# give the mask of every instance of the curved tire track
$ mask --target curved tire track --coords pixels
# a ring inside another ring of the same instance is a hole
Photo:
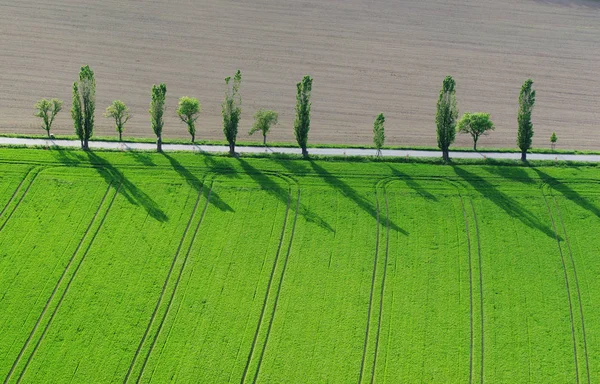
[[[42,333],[35,346],[18,378],[17,383],[20,383],[29,365],[42,342],[47,332],[67,293],[79,269],[83,263],[97,236],[104,223],[105,220],[115,200],[119,193],[122,183],[120,182],[105,212],[88,245],[81,259],[77,265],[63,292]]]

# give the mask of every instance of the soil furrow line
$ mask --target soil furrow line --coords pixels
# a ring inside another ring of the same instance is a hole
[[[548,202],[546,195],[542,188],[542,193],[551,221],[558,247],[561,258],[566,287],[569,306],[571,327],[572,334],[573,346],[575,368],[576,378],[576,382],[579,383],[579,372],[577,350],[576,334],[575,329],[574,321],[573,306],[571,297],[571,293],[565,259],[563,254],[559,236],[556,227],[553,215]]]
[[[289,191],[287,205],[282,229],[277,251],[271,272],[261,312],[257,326],[254,336],[253,341],[247,360],[240,383],[244,383],[245,381],[250,364],[256,345],[261,326],[263,320],[267,305],[272,282],[273,281],[277,265],[280,255],[284,238],[291,202],[291,191]]]
[[[472,209],[476,235],[477,241],[478,263],[479,277],[480,311],[481,342],[480,351],[481,355],[480,368],[480,383],[483,383],[484,379],[484,321],[483,280],[482,265],[481,244],[478,223],[477,215],[474,206],[473,202],[470,198],[470,204]]]
[[[2,231],[8,222],[19,206],[27,194],[36,178],[39,173],[40,172],[36,172],[32,177],[31,180],[13,208],[12,209],[5,220],[4,220],[0,226],[0,232]],[[29,173],[24,177],[26,178],[31,173]],[[21,183],[19,186],[19,191],[21,188]],[[15,193],[15,194],[18,193],[18,189]],[[11,202],[13,198],[11,196]],[[4,208],[6,209],[8,205]]]
[[[371,383],[374,383],[379,343],[381,328],[382,317],[384,298],[387,269],[389,251],[389,247],[390,227],[388,197],[386,191],[386,187],[384,183],[383,190],[385,202],[386,222],[386,239],[385,252],[383,273],[380,297],[379,313],[378,318],[377,329],[375,341],[375,345],[373,361],[373,365],[371,375]]]
[[[266,333],[265,339],[259,358],[257,365],[256,371],[253,380],[253,384],[257,381],[261,366],[272,327],[276,312],[279,298],[280,297],[281,289],[287,267],[288,262],[292,247],[296,226],[300,204],[301,191],[299,187],[298,189],[296,206],[293,224],[287,251],[278,285],[274,302],[273,310]]]
[[[463,214],[465,222],[465,227],[467,238],[468,255],[469,275],[469,281],[470,317],[470,345],[469,368],[469,383],[473,383],[473,365],[474,343],[474,334],[473,295],[473,268],[472,264],[471,241],[470,231],[468,218],[467,213],[465,207],[464,200],[461,194],[459,193],[461,204]]]
[[[8,374],[4,382],[5,384],[10,379],[22,357],[26,349],[29,345],[32,339],[47,311],[59,288],[68,272],[91,229],[111,189],[112,183],[110,183],[98,206],[94,215],[83,235],[73,254],[62,273],[45,305],[32,330],[23,345]]]
[[[566,227],[557,201],[555,197],[556,196],[552,196],[563,231],[568,249],[574,276],[575,284],[579,307],[580,316],[582,325],[582,334],[584,346],[584,353],[586,364],[587,383],[591,382],[588,353],[587,346],[587,340],[585,328],[585,324],[583,310],[581,295],[577,273],[577,271],[574,260],[570,243],[566,230]]]
[[[201,186],[198,192],[197,198],[195,202],[194,207],[191,214],[174,256],[157,302],[148,324],[140,342],[135,353],[124,380],[124,383],[128,381],[136,361],[150,331],[161,304],[168,285],[169,281],[178,259],[185,239],[187,235],[194,217],[196,214],[199,203],[203,190],[203,186]]]
[[[120,182],[106,210],[87,247],[81,259],[77,265],[63,292],[42,333],[35,346],[18,378],[17,383],[20,383],[29,365],[42,342],[46,334],[68,291],[77,273],[84,261],[107,217],[113,204],[117,197],[122,186],[122,182]]]
[[[145,356],[139,375],[136,380],[136,383],[139,383],[142,377],[150,356],[155,346],[170,309],[184,270],[198,233],[205,216],[209,203],[213,187],[212,183],[208,192],[205,205],[203,209],[202,214],[193,234],[180,269],[171,294],[167,303],[167,307],[162,317],[149,349]]]

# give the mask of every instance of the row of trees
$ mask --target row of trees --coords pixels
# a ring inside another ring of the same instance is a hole
[[[471,134],[476,151],[478,138],[495,128],[489,113],[465,113],[458,121],[458,111],[456,99],[456,84],[452,76],[447,76],[443,82],[437,104],[436,122],[438,147],[442,150],[443,160],[450,161],[449,148],[455,140],[456,132]],[[93,134],[94,122],[96,85],[93,71],[87,65],[81,68],[78,81],[74,82],[71,115],[76,133],[81,142],[81,149],[86,150],[90,149],[88,143]],[[240,94],[242,75],[239,69],[233,77],[225,78],[225,97],[222,103],[223,133],[229,145],[229,154],[234,155],[241,112],[242,100]],[[307,146],[310,121],[312,80],[311,76],[305,76],[297,85],[294,127],[295,137],[304,157],[308,156]],[[535,90],[532,89],[533,81],[529,78],[522,86],[519,98],[517,143],[522,153],[522,160],[526,162],[526,155],[532,144],[533,130],[531,116],[535,101]],[[163,83],[152,87],[149,112],[152,129],[157,139],[157,151],[162,151],[162,136],[167,88]],[[186,124],[192,143],[195,142],[196,132],[195,123],[201,113],[201,105],[196,98],[184,96],[179,99],[176,114]],[[57,99],[42,99],[35,105],[36,115],[42,119],[42,127],[50,137],[51,127],[57,113],[61,111],[63,102]],[[265,146],[268,132],[278,121],[278,113],[272,110],[260,109],[254,115],[254,123],[249,133],[261,132]],[[121,100],[115,100],[106,110],[104,116],[113,119],[121,141],[125,125],[131,117],[128,107]],[[373,130],[373,140],[379,156],[385,141],[385,115],[381,112],[375,119]],[[551,139],[553,145],[557,139],[554,132]]]

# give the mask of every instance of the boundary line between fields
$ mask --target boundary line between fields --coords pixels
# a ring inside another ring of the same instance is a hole
[[[291,232],[290,239],[280,279],[278,284],[277,291],[275,298],[272,315],[270,319],[265,338],[253,380],[253,383],[256,383],[258,378],[261,366],[269,338],[276,312],[282,285],[287,267],[288,262],[292,247],[296,226],[300,204],[301,191],[299,187],[298,189],[295,214]]]
[[[10,379],[30,342],[38,328],[59,287],[71,266],[76,256],[88,235],[88,234],[96,219],[110,191],[112,185],[112,181],[108,186],[108,187],[99,204],[94,215],[82,237],[73,254],[63,271],[44,307],[35,324],[28,337],[22,347],[9,372],[8,373],[4,383],[7,383]]]
[[[587,379],[588,384],[591,382],[591,378],[590,374],[588,353],[587,346],[587,340],[586,336],[585,325],[581,295],[577,273],[575,264],[569,239],[566,231],[566,227],[561,213],[560,208],[555,196],[552,195],[559,219],[564,232],[565,238],[567,244],[572,267],[575,281],[575,286],[577,294],[580,314],[582,326],[582,332],[584,347],[584,354],[586,363],[586,367]]]
[[[386,188],[387,183],[383,183],[383,190],[385,202],[386,222],[386,236],[385,253],[384,264],[381,288],[379,311],[378,318],[377,331],[375,341],[375,345],[373,361],[373,365],[371,373],[371,383],[374,383],[376,370],[376,365],[378,352],[382,318],[384,299],[386,277],[389,251],[389,239],[390,235],[389,216],[390,216],[388,202],[388,198]]]
[[[46,334],[68,291],[71,285],[86,257],[106,219],[115,200],[118,195],[123,182],[119,182],[119,184],[98,226],[95,231],[81,259],[77,265],[62,294],[43,331],[27,361],[17,380],[18,384],[22,379],[29,365],[42,342]]]
[[[29,183],[21,196],[6,218],[0,226],[0,232],[2,231],[27,194],[38,175],[41,170],[34,173]],[[3,210],[2,213],[8,208],[8,206],[13,200],[16,195],[20,190],[25,180],[34,170],[33,168],[31,171],[27,173],[19,185],[17,190],[14,192],[12,197]]]
[[[270,291],[281,251],[288,219],[291,202],[291,189],[288,192],[288,200],[284,220],[277,251],[271,272],[261,312],[250,350],[240,383],[244,383],[246,378],[252,357],[254,352],[264,316],[266,309]]]
[[[477,239],[478,255],[479,282],[480,296],[481,337],[481,355],[480,378],[480,383],[484,383],[484,339],[484,312],[483,289],[483,282],[481,246],[480,236],[477,216],[472,199],[470,197],[469,201],[472,209]]]
[[[560,243],[560,239],[556,227],[554,218],[547,199],[546,195],[541,188],[541,192],[549,214],[557,243],[562,263],[565,282],[565,285],[567,292],[569,306],[571,327],[573,344],[573,348],[575,368],[576,378],[576,383],[579,383],[579,372],[577,352],[577,340],[576,340],[574,320],[573,307],[571,296],[571,292],[568,277],[566,265],[564,255]]]
[[[144,359],[139,375],[136,380],[136,383],[139,383],[142,377],[151,354],[155,346],[169,312],[184,270],[198,233],[205,216],[210,200],[213,187],[212,182],[209,189],[205,205],[203,209],[202,214],[193,234],[178,275],[166,308],[153,339],[149,349]],[[126,376],[124,383],[129,379]]]

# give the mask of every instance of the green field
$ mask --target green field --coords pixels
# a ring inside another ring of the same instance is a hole
[[[162,154],[11,149],[0,149],[0,378],[9,383],[67,382],[314,383],[430,382],[449,383],[579,383],[600,381],[600,322],[595,314],[600,301],[600,171],[595,167],[548,167],[286,160],[271,158],[233,158],[185,153]]]

